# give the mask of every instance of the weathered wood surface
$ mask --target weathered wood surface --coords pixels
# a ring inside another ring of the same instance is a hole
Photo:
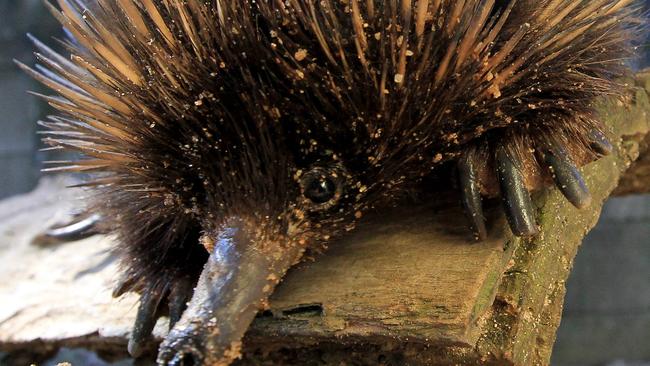
[[[639,134],[635,136],[630,136],[630,138],[639,141],[638,149],[639,157],[632,165],[622,178],[620,183],[613,194],[616,195],[625,195],[646,193],[650,193],[650,134],[646,135]],[[636,86],[650,92],[650,69],[646,69],[638,74],[636,81]]]
[[[271,299],[271,310],[257,318],[246,339],[244,365],[298,364],[302,365],[377,364],[492,364],[547,365],[561,313],[567,276],[582,238],[596,223],[602,204],[615,187],[621,175],[638,156],[640,136],[649,130],[647,91],[640,89],[627,103],[607,103],[601,108],[617,148],[616,153],[582,169],[595,199],[592,208],[580,211],[574,208],[554,189],[535,197],[542,235],[526,242],[512,237],[497,209],[491,215],[491,240],[477,244],[469,242],[460,210],[449,204],[399,209],[368,218],[367,222],[312,262],[307,262],[290,272]],[[36,234],[70,210],[79,191],[62,191],[59,184],[49,182],[31,194],[0,203],[0,351],[52,349],[61,346],[82,346],[116,355],[124,351],[137,300],[133,295],[117,301],[110,298],[110,289],[116,277],[114,260],[108,251],[112,239],[98,236],[72,243],[46,247],[30,244]],[[164,319],[158,325],[156,335],[164,334]]]
[[[46,179],[30,194],[9,199],[0,203],[0,350],[5,351],[45,347],[72,346],[93,347],[97,344],[106,349],[122,349],[130,324],[134,320],[137,297],[131,294],[118,301],[111,298],[111,288],[116,278],[115,274],[116,264],[109,252],[112,242],[110,238],[98,236],[62,245],[41,246],[32,244],[32,240],[46,228],[54,223],[67,220],[68,214],[81,204],[78,200],[81,190],[64,190],[65,182],[61,179]]]
[[[613,194],[617,196],[650,193],[650,135],[647,135],[644,139],[639,142],[639,149],[640,155],[638,160],[634,162],[628,171],[621,180],[620,184],[616,189]]]

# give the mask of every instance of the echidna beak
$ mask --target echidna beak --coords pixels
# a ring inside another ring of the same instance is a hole
[[[301,246],[283,245],[258,245],[254,235],[246,228],[255,227],[236,220],[231,220],[232,224],[220,232],[214,239],[215,244],[196,286],[191,300],[188,306],[161,345],[157,361],[160,366],[179,365],[207,365],[228,364],[240,356],[241,340],[259,310],[263,307],[273,290],[288,268],[298,261],[304,250]]]
[[[581,209],[589,206],[592,200],[591,195],[578,169],[564,150],[558,147],[544,153],[544,160],[548,165],[556,185],[566,198],[570,202],[576,207]]]
[[[529,192],[525,186],[523,176],[519,169],[514,163],[504,148],[500,148],[497,152],[496,160],[498,177],[500,185],[501,195],[505,212],[511,229],[514,235],[526,237],[533,236],[538,233],[532,201]]]
[[[458,172],[464,210],[470,224],[472,232],[478,241],[482,241],[487,239],[487,232],[483,210],[482,201],[478,179],[478,163],[476,160],[475,155],[470,152],[463,155],[458,162]]]

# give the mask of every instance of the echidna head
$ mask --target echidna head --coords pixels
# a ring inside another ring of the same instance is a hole
[[[347,121],[356,117],[347,115],[329,116],[324,113],[306,113],[297,100],[286,97],[283,91],[262,91],[268,104],[273,98],[288,99],[272,106],[249,104],[224,93],[219,100],[215,97],[201,99],[186,112],[198,120],[186,130],[179,130],[178,125],[187,122],[174,119],[150,126],[149,134],[139,140],[136,153],[147,161],[138,161],[150,190],[158,192],[148,198],[163,201],[162,209],[155,213],[162,216],[183,215],[192,218],[207,233],[218,233],[225,223],[236,217],[252,224],[260,236],[287,235],[303,244],[317,244],[351,228],[364,210],[375,201],[368,198],[388,192],[378,150],[382,136],[378,134],[372,139],[361,122],[359,127],[363,132],[347,129]],[[226,69],[222,73],[224,79],[238,78]],[[393,167],[396,175],[400,167]],[[216,79],[213,85],[221,85]]]
[[[381,137],[369,138],[366,130],[359,134],[355,130],[337,131],[336,126],[344,119],[351,119],[349,115],[336,116],[305,116],[302,108],[293,106],[297,101],[290,100],[275,107],[285,112],[283,116],[271,117],[265,114],[266,106],[231,103],[228,110],[208,98],[192,107],[194,112],[233,120],[221,123],[206,123],[198,133],[157,133],[154,139],[142,141],[152,145],[146,150],[160,152],[175,149],[149,164],[159,164],[158,169],[146,168],[148,174],[155,172],[156,176],[148,178],[160,184],[162,195],[164,210],[157,211],[155,220],[182,214],[196,222],[201,232],[200,243],[211,253],[189,307],[163,346],[161,359],[168,360],[190,354],[195,358],[219,357],[232,345],[219,343],[241,338],[246,326],[232,326],[241,314],[254,314],[290,266],[297,262],[307,247],[317,248],[326,241],[353,227],[362,214],[378,197],[392,191],[379,175],[382,171],[377,147]],[[160,136],[174,136],[174,140],[158,146]],[[217,324],[209,322],[210,318],[229,320]],[[189,343],[179,348],[176,343],[180,338]],[[270,99],[281,94],[268,93]],[[227,275],[228,280],[214,281]],[[226,72],[224,78],[234,77]]]

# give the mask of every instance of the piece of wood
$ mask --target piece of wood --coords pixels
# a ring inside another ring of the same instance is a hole
[[[111,298],[111,291],[116,279],[116,261],[109,251],[114,242],[109,237],[97,236],[60,245],[41,246],[32,243],[33,239],[52,224],[69,219],[69,214],[83,204],[77,198],[84,193],[78,189],[65,189],[65,181],[61,179],[44,179],[32,193],[0,202],[0,298],[0,350],[7,351],[73,346],[95,348],[110,352],[119,350],[123,354],[124,341],[134,320],[138,297],[131,293],[119,300]],[[160,335],[165,329],[161,326],[157,331]]]
[[[638,150],[638,158],[624,175],[621,179],[620,184],[612,194],[617,196],[635,194],[650,193],[650,134],[644,136],[642,133],[635,136],[630,136],[630,138],[639,141]],[[638,74],[636,81],[636,86],[650,93],[650,69],[646,69]]]
[[[542,235],[529,241],[512,237],[498,207],[488,214],[491,223],[490,240],[477,244],[470,242],[461,212],[450,197],[422,207],[404,207],[370,216],[359,228],[311,262],[306,262],[291,271],[271,298],[270,310],[259,315],[246,337],[242,365],[274,365],[281,364],[324,365],[354,364],[369,365],[488,364],[547,365],[561,313],[567,276],[582,238],[596,223],[602,204],[613,191],[621,175],[638,155],[640,135],[649,131],[647,91],[640,89],[630,101],[605,103],[601,107],[617,152],[582,169],[594,199],[591,209],[575,210],[554,188],[535,197]],[[120,300],[110,299],[110,290],[116,278],[115,260],[108,251],[112,243],[109,237],[97,236],[76,242],[51,246],[35,246],[31,242],[35,235],[72,209],[78,190],[63,190],[59,181],[48,182],[29,195],[0,203],[0,300],[0,350],[13,352],[71,346],[90,348],[116,357],[125,355],[127,336],[135,314],[137,298],[131,294]],[[165,319],[157,324],[156,336],[164,335]]]
[[[613,193],[614,196],[620,196],[650,193],[650,135],[647,135],[645,139],[641,140],[639,144],[639,159],[635,161],[628,171],[621,180],[620,184]]]

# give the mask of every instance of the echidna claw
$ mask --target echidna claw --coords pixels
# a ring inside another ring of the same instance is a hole
[[[594,129],[589,134],[589,138],[591,142],[591,148],[598,154],[605,156],[610,155],[613,151],[614,148],[610,142],[602,132]]]
[[[470,151],[461,157],[458,162],[458,169],[459,179],[462,197],[462,203],[473,233],[478,241],[484,241],[487,237],[487,231],[483,212],[482,201],[478,179],[478,169],[477,162],[474,156]]]
[[[169,326],[170,331],[180,319],[187,306],[188,301],[190,300],[193,292],[193,282],[189,277],[185,277],[176,280],[171,290],[168,298],[169,316]]]
[[[564,150],[556,147],[548,151],[544,154],[544,160],[548,165],[556,185],[566,198],[570,202],[576,207],[581,209],[589,206],[592,200],[591,195],[578,169]]]
[[[158,309],[162,299],[162,292],[155,290],[149,290],[144,292],[140,299],[140,304],[137,313],[136,318],[128,344],[128,351],[131,356],[136,358],[142,355],[145,351],[144,346],[150,339],[158,317]]]
[[[497,164],[497,170],[503,204],[506,215],[513,234],[526,237],[533,236],[538,233],[532,201],[529,193],[525,186],[522,174],[504,148],[500,148],[497,152],[496,160]]]
[[[81,240],[99,233],[97,226],[101,221],[101,215],[90,213],[84,213],[72,217],[70,221],[55,225],[49,228],[41,234],[34,238],[32,242],[37,245],[41,245],[41,246]]]

